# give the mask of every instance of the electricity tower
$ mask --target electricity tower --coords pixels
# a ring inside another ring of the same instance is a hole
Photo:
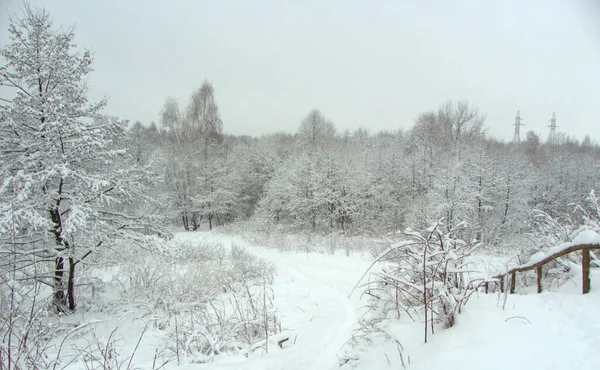
[[[557,129],[556,120],[556,116],[554,111],[552,117],[550,120],[550,125],[547,127],[550,127],[550,130],[547,142],[550,144],[555,144],[557,139],[556,134],[556,127]]]
[[[515,130],[513,140],[513,144],[517,144],[520,143],[520,127],[525,125],[521,123],[522,118],[520,116],[520,111],[517,111],[517,113],[515,119],[515,124],[514,122]]]

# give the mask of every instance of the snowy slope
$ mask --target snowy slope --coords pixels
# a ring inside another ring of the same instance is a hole
[[[582,296],[579,274],[557,292],[548,292],[540,294],[508,295],[504,310],[502,297],[497,294],[484,294],[471,298],[464,312],[457,317],[456,325],[452,328],[438,331],[430,337],[428,344],[423,344],[423,330],[421,324],[403,323],[389,326],[385,329],[403,344],[405,361],[410,356],[411,363],[407,368],[421,370],[442,368],[447,370],[490,369],[525,369],[529,370],[570,369],[599,369],[600,364],[597,354],[600,353],[600,322],[598,314],[600,307],[600,272],[595,270],[592,279],[592,293]],[[384,343],[361,354],[362,360],[357,369],[384,369],[401,368],[396,344]]]
[[[596,273],[592,285],[598,288],[590,295],[582,295],[579,287],[567,286],[560,292],[509,296],[504,311],[496,306],[497,297],[492,296],[482,297],[469,303],[465,314],[460,316],[456,327],[444,331],[433,337],[432,342],[416,349],[412,369],[429,369],[442,367],[448,369],[600,369],[600,361],[597,356],[600,351],[600,321],[597,316],[600,305],[600,277]]]

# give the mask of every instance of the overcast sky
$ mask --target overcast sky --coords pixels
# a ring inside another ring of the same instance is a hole
[[[498,138],[512,139],[515,112],[520,109],[525,131],[531,129],[546,139],[552,111],[556,112],[559,130],[580,139],[587,133],[600,142],[600,0],[513,0],[491,1],[474,0],[368,1],[219,1],[31,0],[31,4],[46,7],[57,25],[77,25],[76,43],[95,52],[95,70],[90,79],[92,99],[111,96],[105,113],[145,123],[158,120],[158,114],[167,96],[174,96],[184,107],[192,91],[206,79],[212,82],[226,133],[256,135],[278,131],[295,132],[304,116],[313,108],[318,108],[341,130],[363,127],[371,130],[409,128],[419,113],[435,109],[446,100],[466,99],[487,114],[488,133]],[[20,11],[22,1],[0,0],[0,44],[6,43],[8,14]]]

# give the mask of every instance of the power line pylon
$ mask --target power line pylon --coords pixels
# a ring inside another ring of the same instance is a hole
[[[513,143],[516,144],[520,143],[520,127],[525,125],[521,123],[522,118],[520,116],[520,111],[517,111],[517,113],[515,119],[515,124],[514,122],[515,130],[513,139]]]
[[[547,126],[550,127],[550,130],[547,142],[550,144],[555,144],[556,142],[556,128],[558,127],[556,124],[556,116],[554,111],[552,117],[549,121],[551,125]]]

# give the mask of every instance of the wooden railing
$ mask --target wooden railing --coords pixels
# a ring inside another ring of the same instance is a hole
[[[501,292],[504,292],[505,280],[509,277],[508,281],[510,285],[509,288],[510,294],[514,294],[516,282],[516,273],[525,271],[536,270],[537,278],[537,292],[542,293],[542,269],[544,265],[557,259],[558,258],[573,252],[581,251],[582,255],[582,293],[585,294],[589,293],[591,287],[590,280],[590,250],[600,250],[600,244],[582,244],[568,247],[549,255],[537,262],[515,267],[507,271],[507,274],[498,275],[494,277],[499,282]],[[487,289],[487,283],[485,287]]]

